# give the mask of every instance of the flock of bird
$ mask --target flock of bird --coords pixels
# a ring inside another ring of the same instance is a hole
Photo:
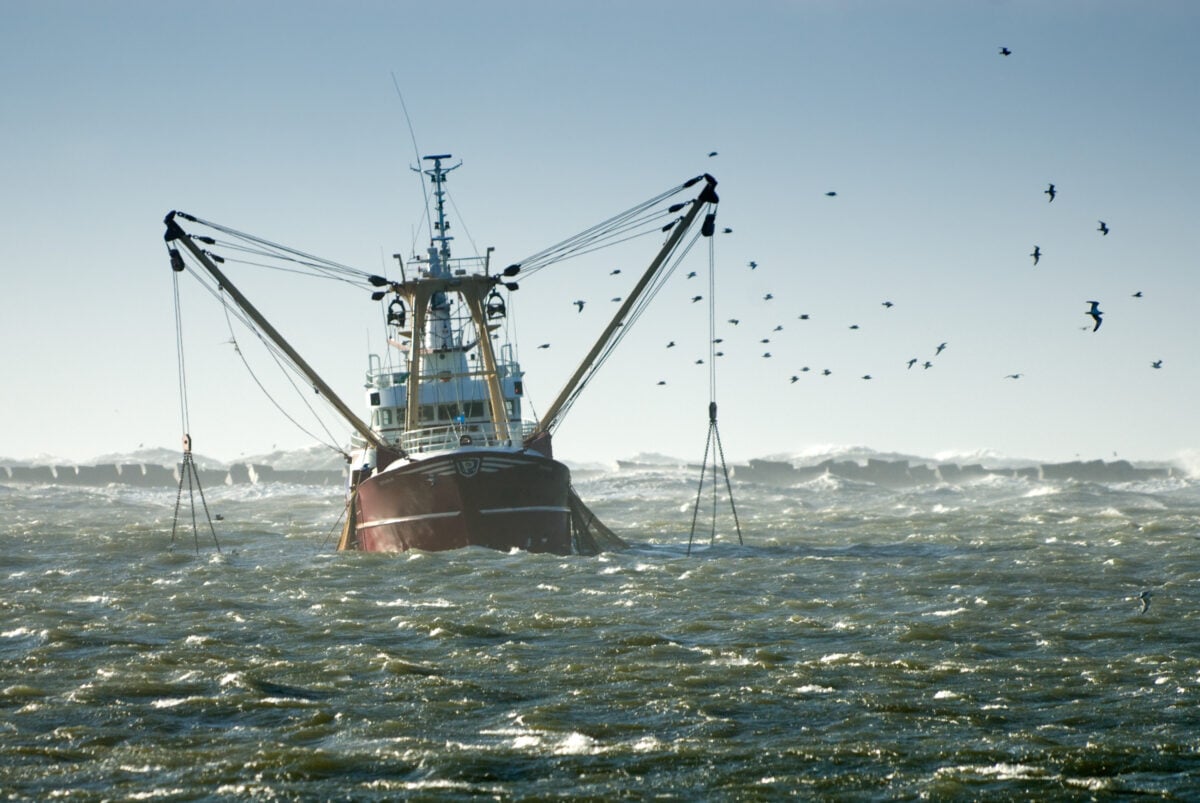
[[[934,348],[932,355],[924,357],[910,357],[904,362],[910,371],[919,366],[923,370],[934,368],[934,360],[947,349],[948,343],[943,341]],[[1088,300],[1084,314],[1091,318],[1091,323],[1081,328],[1095,333],[1100,329],[1104,314],[1098,300]],[[833,375],[834,371],[827,366],[817,370],[805,364],[786,375],[790,385],[799,382],[802,375],[813,373],[826,377]],[[725,338],[714,335],[713,349],[709,350],[713,357],[724,357],[723,345]],[[1055,183],[1049,183],[1043,193],[1052,204],[1061,193]],[[1039,245],[1035,244],[1030,256],[1036,268],[1045,254]],[[1112,229],[1105,220],[1099,220],[1097,230],[1102,237],[1107,237]],[[583,313],[587,302],[584,298],[571,301],[578,313]],[[1026,376],[1021,371],[1003,375],[1004,379],[1018,380]],[[705,299],[702,294],[689,294],[690,304],[697,304]],[[768,292],[761,297],[762,302],[769,305],[775,298],[774,293]],[[893,309],[895,305],[890,299],[879,302],[885,311]],[[812,320],[810,313],[798,313],[797,321],[808,321]],[[736,327],[742,322],[737,317],[726,320],[728,326]],[[998,52],[1005,57],[1012,55],[1013,50],[1002,46]],[[751,260],[745,264],[752,271],[758,269],[759,261]],[[774,359],[771,350],[763,350],[760,359]],[[1152,368],[1161,369],[1164,361],[1158,359],[1149,363]],[[759,344],[765,346],[771,344],[771,336],[760,338]],[[838,191],[830,190],[823,194],[830,199],[838,197]],[[678,346],[673,339],[664,344],[666,349],[674,349]],[[609,271],[609,276],[618,276],[623,272],[619,267]],[[783,323],[775,324],[771,334],[783,331]],[[685,281],[696,278],[697,272],[691,271],[684,276]],[[861,327],[857,322],[848,325],[849,331],[858,331]],[[705,359],[701,357],[694,359],[694,365],[705,365]],[[872,373],[861,374],[861,380],[873,380]],[[620,303],[623,299],[620,295],[611,297],[611,302]],[[1143,297],[1143,292],[1137,291],[1131,295],[1139,299]],[[709,151],[708,158],[719,156],[717,151]],[[667,385],[666,379],[658,379],[656,385]],[[753,318],[760,322],[765,315],[755,314]],[[726,227],[721,232],[729,235],[733,229]],[[550,344],[545,342],[539,348],[549,348]]]

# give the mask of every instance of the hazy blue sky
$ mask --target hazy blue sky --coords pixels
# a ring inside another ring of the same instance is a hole
[[[171,274],[161,242],[163,214],[176,208],[371,271],[393,252],[410,250],[423,209],[412,144],[391,73],[403,90],[421,152],[452,153],[465,164],[452,178],[457,256],[492,245],[505,265],[706,170],[720,180],[720,223],[735,231],[716,240],[718,320],[731,319],[718,378],[721,434],[731,460],[850,444],[929,455],[980,450],[1037,459],[1195,457],[1200,447],[1200,354],[1196,353],[1200,92],[1200,5],[1189,0],[954,2],[363,2],[2,2],[0,6],[0,182],[0,377],[0,456],[57,455],[80,459],[141,445],[177,447],[180,427]],[[658,451],[698,461],[707,430],[704,314],[680,273],[557,432],[557,454],[580,462]],[[192,428],[198,451],[223,458],[312,443],[261,398],[233,353],[220,309],[183,283]],[[531,402],[545,408],[602,325],[608,297],[623,294],[602,258],[539,273],[513,299]],[[378,312],[360,293],[248,275],[245,289],[353,405],[360,404],[367,349],[379,350]],[[1093,298],[1107,314],[1097,333],[1084,313]],[[576,297],[595,301],[580,315],[570,303]],[[1051,205],[1042,191],[1053,181],[1060,194]],[[910,357],[935,364],[908,370]]]

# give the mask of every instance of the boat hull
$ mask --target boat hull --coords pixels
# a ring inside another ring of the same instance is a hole
[[[457,450],[398,464],[359,482],[354,497],[354,527],[347,547],[364,551],[395,552],[410,550],[441,551],[477,545],[505,551],[513,549],[566,555],[577,552],[572,535],[569,504],[570,472],[565,465],[536,453],[473,448]]]

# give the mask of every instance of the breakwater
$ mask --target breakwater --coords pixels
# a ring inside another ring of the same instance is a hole
[[[850,460],[837,461],[831,459],[809,466],[798,467],[787,461],[751,460],[746,464],[733,466],[733,478],[742,481],[776,485],[790,485],[828,475],[844,479],[892,487],[903,487],[935,483],[957,483],[993,476],[1022,478],[1033,481],[1127,482],[1145,481],[1181,476],[1182,472],[1174,467],[1138,467],[1125,460],[1105,461],[1075,461],[1010,468],[988,468],[980,464],[914,464],[904,460],[893,461],[869,459],[864,463]]]
[[[137,463],[121,464],[77,465],[22,465],[0,466],[0,482],[86,486],[126,485],[141,487],[179,487],[183,465],[168,466]],[[241,463],[225,468],[195,468],[195,475],[202,487],[225,485],[276,483],[291,483],[309,485],[345,485],[346,472],[337,470],[284,470],[261,464]]]

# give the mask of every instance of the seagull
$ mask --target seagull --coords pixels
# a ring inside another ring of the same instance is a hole
[[[578,312],[582,312],[583,307],[584,309],[585,301],[583,300],[577,300],[572,303],[578,307]]]
[[[796,375],[792,375],[790,378],[790,382],[792,383],[796,383],[799,379],[800,378]]]
[[[616,275],[621,273],[621,269],[615,269],[610,272],[610,275]]]
[[[1053,183],[1050,183],[1047,190],[1043,192],[1049,196],[1049,201],[1047,202],[1052,202],[1056,196],[1057,192]]]
[[[719,344],[723,342],[723,338],[715,338],[711,341],[715,344]]]
[[[718,155],[718,151],[713,151],[708,153],[708,157],[714,157]]]
[[[695,364],[699,365],[704,363],[703,359],[697,359],[694,364]]]
[[[772,356],[770,352],[764,352],[762,356],[764,357],[762,358],[771,358],[771,356]]]
[[[871,374],[867,374],[862,376],[863,381],[864,380],[871,380],[872,378]]]
[[[757,268],[758,264],[756,261],[751,260],[747,263],[751,270],[753,270]]]
[[[547,349],[551,346],[550,345],[549,343],[545,343],[538,346],[538,349]]]
[[[1151,367],[1155,369],[1162,369],[1163,360],[1159,359],[1152,362]]]
[[[827,369],[823,369],[822,374],[824,376],[828,376],[832,374],[832,372],[830,369],[826,368]]]
[[[1034,259],[1032,260],[1035,267],[1038,263],[1041,255],[1040,246],[1035,245],[1034,251],[1029,255]]]
[[[1085,314],[1091,316],[1095,322],[1095,324],[1092,330],[1093,332],[1099,329],[1102,322],[1101,316],[1104,314],[1098,307],[1099,302],[1095,301],[1088,301],[1090,308]]]
[[[799,320],[809,320],[810,318],[809,314],[805,313],[804,314],[800,314],[798,317]]]
[[[918,358],[911,358],[907,363],[908,370],[910,369],[919,361]]]
[[[733,232],[733,229],[728,227],[723,228],[723,233],[728,234]]]
[[[1109,229],[1105,221],[1101,220],[1097,222],[1099,222],[1099,227],[1097,230],[1101,232],[1105,237],[1109,233]]]
[[[670,341],[666,346],[666,348],[671,348],[676,346],[674,345],[676,345],[674,341]]]
[[[777,332],[783,330],[783,326],[781,325],[777,325],[774,329],[773,331]]]
[[[1137,598],[1141,602],[1141,607],[1139,613],[1144,613],[1148,610],[1153,593],[1147,590],[1140,593]]]
[[[1011,55],[1011,50],[1007,47],[1003,46],[999,48],[999,54],[1003,56],[1007,56]]]
[[[770,338],[764,338],[760,340],[760,343],[766,344],[770,342]]]
[[[809,372],[810,368],[807,366],[803,366],[800,370],[802,373],[805,372]]]
[[[853,324],[849,326],[849,329],[853,330],[857,330],[860,328],[858,324]]]
[[[941,352],[946,348],[947,344],[946,342],[941,342],[938,346],[935,353],[935,356],[940,355]]]
[[[622,300],[621,297],[614,297],[610,300],[614,303],[618,303]]]
[[[657,383],[658,386],[661,386],[666,385],[666,381],[664,380],[659,380]]]
[[[829,191],[824,194],[829,197],[835,197],[837,196],[837,192],[835,191]]]
[[[740,319],[728,319],[728,323],[729,323],[736,326],[740,323]]]
[[[698,302],[698,301],[702,300],[703,297],[699,295],[692,297],[691,301],[694,303]]]
[[[925,361],[923,364],[923,369],[928,369],[932,367],[933,363],[930,361]]]
[[[1133,292],[1132,297],[1136,298],[1140,298],[1144,297],[1142,291],[1138,291],[1134,293]]]
[[[882,301],[882,306],[889,309],[894,306],[893,302],[888,301],[884,301],[883,303]]]
[[[693,271],[694,272],[689,272],[686,277],[688,279],[694,278],[697,274],[697,273]]]
[[[768,293],[764,295],[763,300],[764,300],[768,301],[773,299],[774,298],[773,294],[769,293]]]
[[[1020,373],[1014,373],[1016,374],[1012,374],[1006,375],[1005,379],[1006,378],[1014,379],[1019,379],[1024,375]]]

